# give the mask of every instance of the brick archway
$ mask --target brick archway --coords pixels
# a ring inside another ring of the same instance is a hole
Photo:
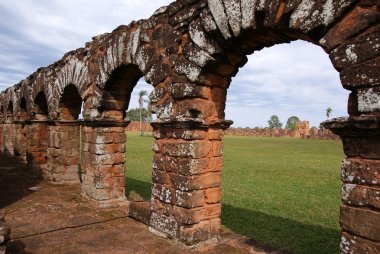
[[[343,87],[351,91],[348,101],[349,117],[336,119],[326,122],[325,126],[341,136],[347,157],[342,167],[343,201],[341,212],[342,235],[341,252],[376,253],[380,250],[379,228],[380,215],[379,196],[380,122],[379,114],[380,108],[379,35],[380,5],[379,1],[361,0],[316,1],[302,0],[199,0],[178,0],[170,5],[157,10],[151,18],[116,28],[112,33],[97,36],[83,48],[68,53],[59,61],[45,68],[40,69],[23,81],[1,94],[2,101],[13,101],[18,113],[19,98],[24,97],[30,105],[34,105],[34,99],[41,90],[45,92],[49,121],[58,122],[58,102],[65,86],[75,84],[84,103],[83,154],[82,168],[84,172],[83,191],[89,196],[100,201],[120,200],[124,198],[124,189],[121,182],[124,161],[125,139],[123,114],[130,90],[141,76],[155,88],[150,97],[152,111],[158,116],[154,125],[153,187],[151,229],[190,246],[217,239],[220,225],[220,184],[222,164],[222,146],[223,130],[232,123],[224,119],[226,92],[234,75],[247,61],[246,56],[264,47],[299,39],[309,41],[322,47],[329,55],[334,66],[340,73]],[[33,109],[28,109],[29,120],[33,120]]]

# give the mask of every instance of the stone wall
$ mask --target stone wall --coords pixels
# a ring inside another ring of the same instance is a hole
[[[276,129],[272,130],[268,128],[240,128],[230,127],[225,131],[225,135],[242,136],[265,137],[289,137],[298,138],[321,139],[339,139],[339,136],[335,135],[331,131],[326,129],[320,130],[316,128],[308,129],[309,125],[304,123],[297,126],[296,130],[280,129]],[[135,132],[140,132],[140,123],[133,121],[126,127],[126,131]],[[143,131],[148,133],[154,131],[150,123],[143,122],[142,127]]]
[[[72,131],[61,131],[52,127],[63,121],[76,121],[83,103],[82,154],[81,168],[83,193],[97,202],[125,202],[124,187],[121,176],[125,160],[125,114],[132,91],[142,76],[154,89],[150,96],[150,109],[158,118],[153,124],[154,142],[153,183],[150,230],[192,247],[216,240],[220,223],[221,204],[220,200],[223,132],[233,123],[225,119],[226,96],[232,79],[247,62],[247,56],[266,47],[301,39],[322,47],[329,56],[335,69],[339,72],[343,88],[349,90],[348,107],[349,117],[335,119],[325,122],[324,126],[341,137],[346,158],[342,167],[342,180],[343,184],[341,214],[342,236],[341,253],[380,253],[380,208],[378,204],[380,190],[378,174],[380,167],[380,49],[380,0],[324,0],[320,1],[300,0],[279,1],[275,0],[177,0],[168,6],[158,9],[150,18],[120,26],[110,33],[96,36],[82,48],[67,53],[58,61],[33,73],[24,80],[0,93],[0,151],[23,158],[15,150],[24,151],[14,142],[26,138],[26,166],[40,171],[45,177],[59,181],[67,178],[56,174],[73,175],[72,163],[59,165],[63,156],[77,156],[66,146],[54,143],[53,138],[70,136]],[[16,124],[26,124],[26,132],[20,129]]]

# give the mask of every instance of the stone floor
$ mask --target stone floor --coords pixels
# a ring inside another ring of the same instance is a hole
[[[279,252],[258,247],[250,239],[231,233],[223,232],[220,241],[216,245],[191,251],[173,243],[166,239],[155,235],[150,232],[147,226],[128,217],[126,207],[104,208],[80,195],[80,185],[54,185],[41,179],[38,175],[30,171],[21,170],[10,160],[0,159],[0,208],[6,212],[5,220],[11,227],[11,241],[7,244],[11,254],[20,253],[36,254],[53,253],[76,253],[183,253],[264,253],[279,254]]]

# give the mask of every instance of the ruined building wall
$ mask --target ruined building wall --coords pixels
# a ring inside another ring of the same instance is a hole
[[[126,198],[122,183],[125,158],[125,128],[128,124],[124,119],[131,93],[138,80],[142,77],[155,88],[150,96],[151,110],[158,118],[153,124],[155,141],[153,146],[154,154],[152,169],[153,180],[150,224],[151,230],[191,246],[216,240],[220,227],[221,195],[222,143],[224,132],[231,124],[224,114],[227,92],[232,78],[247,61],[247,56],[265,47],[300,39],[321,46],[329,55],[334,67],[339,71],[343,87],[351,91],[348,101],[348,118],[333,119],[324,124],[342,139],[346,156],[342,169],[343,182],[341,216],[342,234],[341,253],[379,253],[380,218],[379,194],[380,124],[379,115],[380,109],[379,0],[324,0],[320,1],[298,0],[179,0],[167,6],[160,8],[148,19],[121,26],[110,33],[96,36],[82,48],[66,53],[62,59],[45,68],[41,68],[21,82],[1,93],[1,150],[13,155],[14,140],[15,118],[20,111],[22,98],[26,100],[27,110],[26,152],[28,165],[34,165],[49,179],[47,169],[56,164],[62,168],[55,173],[71,172],[70,165],[60,164],[59,157],[67,155],[67,147],[54,145],[53,138],[63,139],[69,131],[55,135],[57,123],[76,120],[66,119],[67,111],[63,110],[62,103],[66,87],[76,90],[83,105],[81,180],[83,193],[98,202],[120,202]]]

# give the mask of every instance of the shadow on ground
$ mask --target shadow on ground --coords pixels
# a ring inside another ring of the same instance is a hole
[[[288,219],[266,214],[260,212],[232,206],[228,204],[222,204],[222,224],[236,233],[247,236],[260,242],[285,251],[297,253],[311,253],[316,254],[335,253],[339,253],[339,245],[340,231],[314,225],[307,225],[294,220]],[[331,238],[336,239],[335,244],[331,244]]]
[[[222,206],[222,224],[229,229],[236,233],[244,235],[252,239],[252,243],[246,243],[253,246],[260,244],[267,245],[291,253],[323,254],[328,253],[339,253],[339,246],[340,232],[336,230],[314,225],[307,225],[294,220],[288,219],[266,214],[256,211],[232,206],[224,203]],[[151,196],[151,184],[143,181],[127,177],[127,192],[133,191],[137,193],[146,200],[149,200]],[[335,244],[331,244],[331,238],[336,239]]]
[[[151,197],[151,183],[143,181],[128,177],[128,175],[127,174],[126,185],[126,192],[128,197],[132,192],[136,193],[144,199],[149,201]]]
[[[34,191],[28,188],[36,187],[42,180],[39,170],[33,170],[27,169],[25,163],[18,161],[15,157],[2,154],[0,157],[0,209],[4,208],[9,205],[33,193]]]

